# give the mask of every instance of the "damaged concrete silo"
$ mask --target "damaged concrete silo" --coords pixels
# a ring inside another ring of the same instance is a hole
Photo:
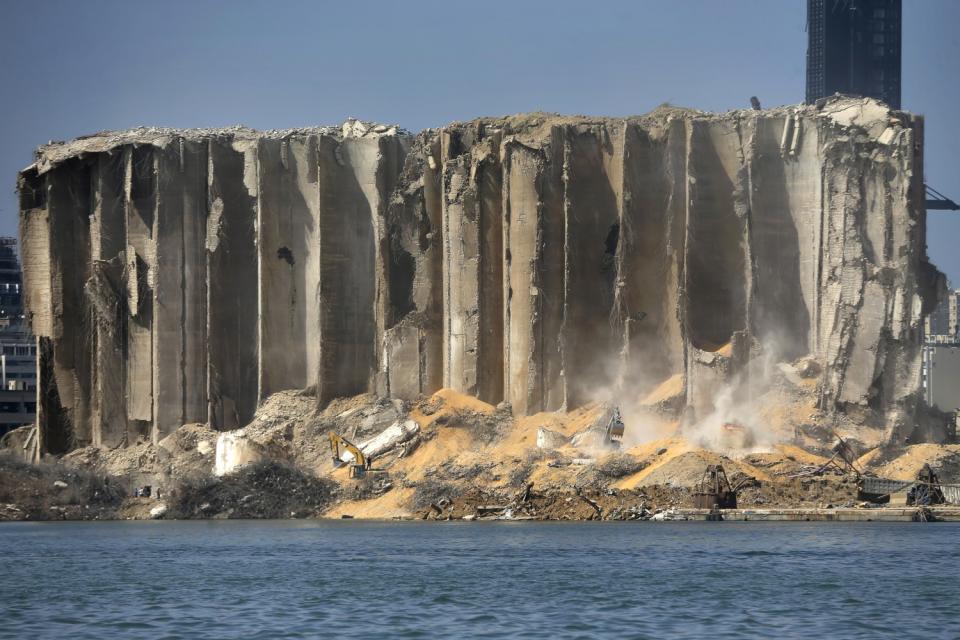
[[[636,118],[576,118],[537,114],[459,123],[414,135],[352,121],[342,128],[259,133],[247,129],[174,131],[145,129],[99,135],[39,149],[37,162],[20,175],[21,220],[27,305],[41,348],[40,418],[49,450],[61,450],[85,441],[109,445],[162,436],[186,421],[207,421],[221,430],[242,426],[265,395],[286,388],[316,387],[319,402],[368,390],[409,399],[447,386],[490,402],[509,401],[517,414],[571,408],[593,399],[603,388],[638,397],[672,376],[682,375],[689,412],[707,412],[719,384],[760,354],[784,361],[811,354],[824,364],[820,390],[824,408],[868,410],[887,424],[907,419],[917,398],[921,316],[934,302],[937,273],[926,261],[922,177],[922,121],[869,100],[836,99],[822,106],[711,114],[667,107]]]

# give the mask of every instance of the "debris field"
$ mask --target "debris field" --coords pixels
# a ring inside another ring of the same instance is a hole
[[[394,126],[350,120],[340,126],[262,132],[244,128],[105,132],[42,146],[18,180],[26,308],[39,345],[38,429],[9,433],[3,443],[17,456],[29,437],[38,455],[137,485],[163,486],[178,517],[238,517],[259,513],[366,517],[493,517],[643,519],[686,505],[706,466],[721,463],[747,504],[818,505],[854,503],[856,491],[847,475],[822,469],[838,433],[854,445],[865,463],[895,474],[910,445],[934,447],[927,457],[952,460],[949,419],[922,404],[920,388],[922,322],[944,288],[944,277],[927,261],[923,179],[923,119],[868,99],[836,97],[805,105],[714,114],[665,105],[642,117],[604,118],[536,113],[472,120],[412,134]],[[344,439],[373,461],[366,475],[342,452],[334,462],[327,439]],[[271,486],[297,487],[304,501],[257,500]],[[240,473],[256,491],[249,497],[227,487]],[[625,425],[610,442],[612,415]]]

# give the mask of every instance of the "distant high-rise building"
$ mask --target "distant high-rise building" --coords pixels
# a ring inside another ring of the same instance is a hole
[[[0,436],[12,429],[35,421],[37,377],[36,368],[36,344],[24,319],[21,270],[16,250],[17,240],[11,237],[0,237]]]
[[[901,107],[901,43],[902,13],[901,0],[807,0],[807,23],[808,39],[806,101],[810,104],[819,98],[838,93],[876,98],[897,109]]]

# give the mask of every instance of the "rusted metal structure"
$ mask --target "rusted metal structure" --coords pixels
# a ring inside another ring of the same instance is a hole
[[[868,501],[877,504],[887,504],[890,500],[890,495],[905,490],[913,484],[911,481],[904,481],[882,478],[865,476],[860,478],[857,485],[858,489],[858,499]]]
[[[917,481],[907,494],[907,505],[914,505],[923,506],[941,504],[945,502],[939,479],[937,475],[928,464],[924,464],[917,476]]]
[[[942,504],[947,502],[938,476],[927,463],[923,465],[914,481],[905,481],[871,477],[861,477],[858,482],[858,499],[865,500],[879,504],[885,504],[890,502],[892,494],[899,494],[906,491],[906,505],[911,506],[924,506]]]
[[[737,509],[737,492],[732,488],[722,465],[709,465],[706,469],[704,475],[693,496],[695,508],[704,509]]]

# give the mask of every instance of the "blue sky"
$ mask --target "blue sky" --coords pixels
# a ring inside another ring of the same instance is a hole
[[[698,0],[601,2],[449,1],[351,2],[167,0],[159,2],[88,0],[82,1],[0,0],[0,208],[0,234],[16,233],[15,173],[30,162],[33,148],[50,139],[67,139],[100,130],[146,125],[185,127],[243,124],[259,129],[338,123],[348,116],[393,123],[415,130],[460,119],[533,110],[600,115],[641,114],[665,102],[715,111],[743,107],[754,94],[767,106],[800,102],[804,99],[805,0]],[[926,115],[926,173],[929,184],[960,201],[960,170],[956,150],[960,144],[960,35],[960,0],[904,0],[903,108]],[[934,261],[960,287],[960,213],[931,213],[927,245]]]

